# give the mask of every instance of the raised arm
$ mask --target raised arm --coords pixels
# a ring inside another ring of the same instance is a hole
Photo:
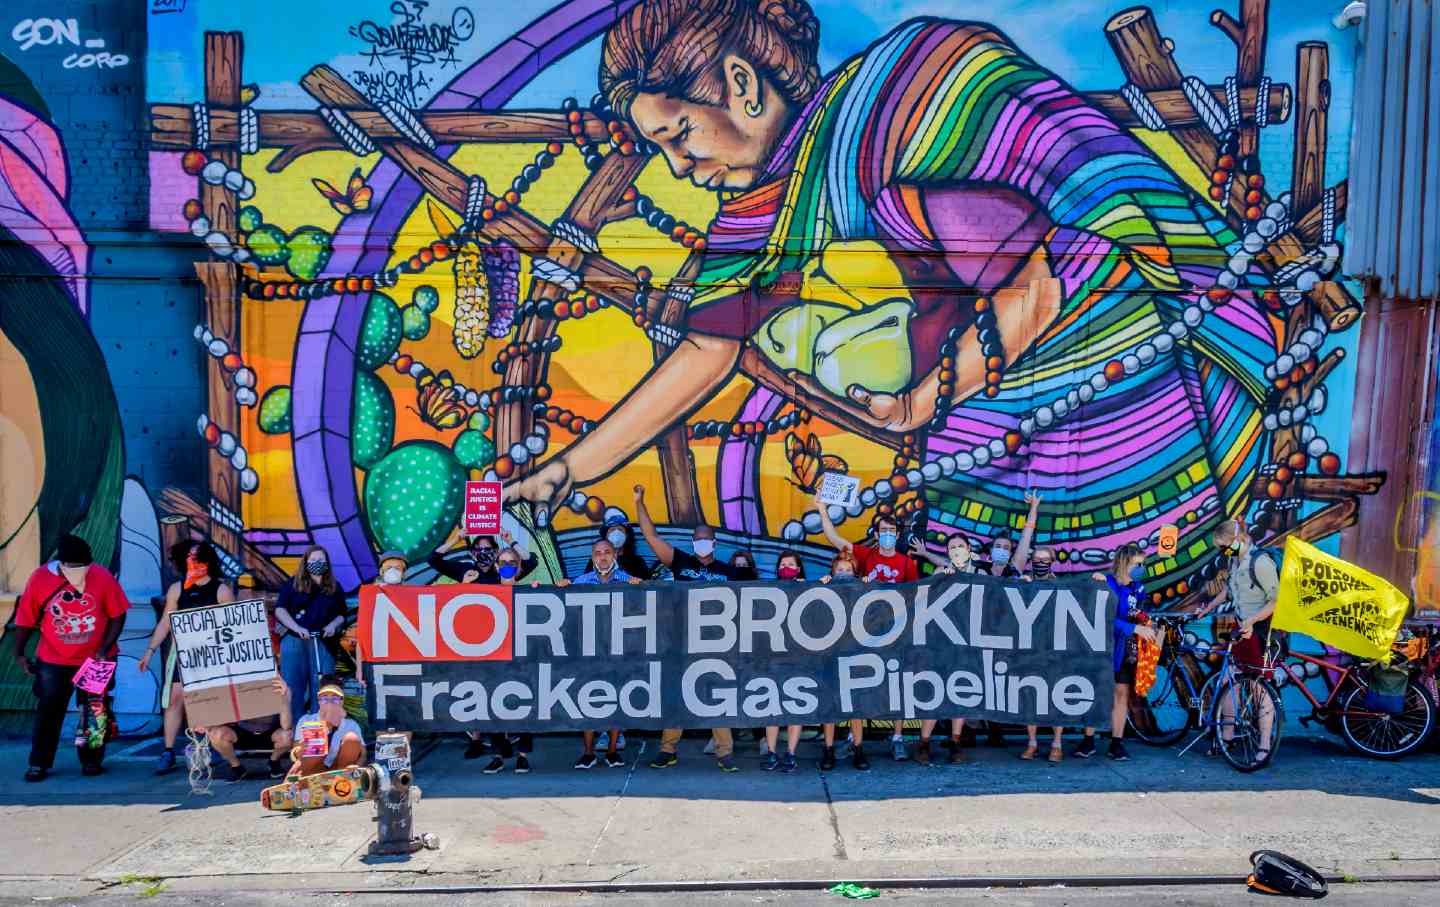
[[[852,548],[851,543],[839,534],[828,514],[828,506],[820,500],[817,494],[814,500],[821,520],[823,533],[832,546],[839,551],[844,551]]]
[[[1038,492],[1031,490],[1026,492],[1024,498],[1029,505],[1027,517],[1025,526],[1017,543],[1013,559],[1013,563],[1017,572],[1023,572],[1028,566],[1029,559],[1032,552],[1032,544],[1041,496]]]
[[[924,560],[938,569],[943,569],[950,566],[948,560],[930,552],[921,540],[917,537],[912,539],[910,553],[913,557]]]
[[[637,517],[637,521],[647,542],[655,552],[660,561],[668,567],[672,565],[675,553],[675,549],[658,535],[656,528],[648,512],[644,499],[644,487],[637,484],[634,488]]]

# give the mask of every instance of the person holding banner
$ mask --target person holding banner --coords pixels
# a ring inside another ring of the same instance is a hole
[[[601,538],[608,540],[617,553],[617,563],[625,573],[642,581],[652,579],[656,568],[647,562],[638,552],[633,530],[624,514],[619,512],[612,512],[605,520],[599,534]],[[591,563],[586,566],[586,573],[595,570],[595,565]]]
[[[498,585],[501,579],[497,564],[501,546],[492,536],[476,536],[465,540],[463,553],[457,558],[450,558],[438,550],[429,556],[426,563],[441,576],[458,583],[471,584]],[[537,556],[521,552],[521,568],[515,579],[522,579],[536,568],[539,562]],[[499,538],[505,547],[519,551],[515,541],[509,532],[502,530]]]
[[[344,623],[347,613],[346,600],[331,570],[327,551],[322,546],[313,546],[307,550],[302,560],[302,568],[280,589],[274,612],[277,621],[288,631],[281,641],[281,673],[290,691],[292,716],[307,713],[312,696],[319,686],[319,678],[334,671],[334,658],[326,642],[336,637]]]
[[[705,525],[696,526],[692,532],[692,552],[679,551],[660,537],[645,504],[643,486],[636,484],[634,490],[637,518],[643,535],[661,563],[670,568],[675,580],[681,582],[732,582],[744,579],[732,565],[715,559],[715,533],[712,527]],[[733,736],[730,728],[713,728],[711,732],[717,764],[723,772],[732,773],[739,770],[733,759]],[[663,731],[659,753],[649,765],[660,770],[678,764],[678,746],[683,734],[682,728],[668,728]]]
[[[209,543],[184,539],[172,546],[169,552],[172,566],[184,578],[171,584],[166,593],[165,605],[138,666],[140,674],[148,674],[150,659],[170,635],[171,627],[170,617],[174,612],[213,606],[234,601],[233,589],[223,581],[223,573],[217,552]],[[174,750],[184,718],[183,688],[177,669],[177,650],[172,646],[166,658],[160,684],[163,715],[163,748],[154,773],[162,776],[175,768],[176,760]]]
[[[50,774],[68,707],[73,697],[84,714],[88,708],[103,716],[108,725],[82,745],[77,739],[77,754],[85,777],[101,774],[106,741],[114,732],[106,694],[88,692],[73,685],[77,674],[89,659],[114,662],[129,603],[113,574],[94,562],[89,543],[68,533],[57,541],[57,560],[44,564],[32,573],[16,605],[14,621],[16,633],[15,659],[22,670],[34,677],[33,692],[37,700],[28,769],[24,776],[26,782],[41,782]],[[28,642],[38,628],[40,635],[33,664],[26,653]]]
[[[838,533],[829,515],[829,507],[817,497],[815,501],[824,535],[837,550],[850,550],[855,559],[859,576],[866,582],[891,583],[917,581],[919,577],[918,568],[913,559],[898,550],[899,524],[891,514],[879,514],[874,521],[877,545],[853,544]],[[851,733],[853,749],[852,763],[857,770],[866,771],[870,768],[863,749],[863,720],[851,720]],[[897,762],[909,759],[903,736],[903,721],[894,721],[891,743],[893,757]]]
[[[618,583],[640,584],[640,580],[629,575],[617,562],[617,553],[610,540],[602,538],[593,542],[591,562],[595,568],[571,580],[563,579],[556,580],[556,586],[581,585],[594,585]],[[587,770],[599,764],[595,751],[596,732],[588,730],[582,732],[583,750],[572,767],[578,770]],[[606,767],[615,768],[623,767],[625,763],[618,750],[621,733],[620,728],[610,728],[606,734],[606,751],[603,762]]]
[[[1104,578],[1111,592],[1117,599],[1116,612],[1112,633],[1114,644],[1114,695],[1111,712],[1112,732],[1107,757],[1114,761],[1128,761],[1129,755],[1123,743],[1130,696],[1135,680],[1136,654],[1131,645],[1133,637],[1140,637],[1158,645],[1158,637],[1154,629],[1137,623],[1135,617],[1144,595],[1143,582],[1146,575],[1143,550],[1138,544],[1128,543],[1118,548],[1110,574]],[[1071,752],[1076,758],[1091,758],[1096,752],[1093,727],[1086,727],[1084,740]]]
[[[1056,555],[1054,549],[1047,546],[1042,546],[1035,549],[1033,557],[1024,575],[1030,579],[1045,581],[1055,578],[1053,567]],[[1052,731],[1052,740],[1047,760],[1052,765],[1056,765],[1063,761],[1063,749],[1062,742],[1064,726],[1053,726]],[[1027,745],[1019,757],[1027,761],[1035,759],[1038,753],[1038,725],[1027,725]],[[1021,564],[1022,571],[1026,566]]]
[[[765,728],[766,753],[763,767],[765,771],[775,771],[777,768],[784,773],[793,773],[797,768],[796,753],[803,725],[793,724],[786,727],[786,737],[787,751],[783,757],[778,756],[776,750],[779,739],[779,725],[772,725]],[[785,549],[777,556],[776,579],[782,582],[802,582],[806,580],[803,562],[798,552],[791,549]]]
[[[486,734],[471,731],[466,733],[471,740],[463,754],[464,759],[475,759],[493,750],[495,754],[481,772],[485,774],[495,774],[503,771],[506,759],[514,757],[516,774],[528,774],[531,768],[528,756],[533,750],[533,734],[521,732],[514,741],[510,734],[502,732]],[[524,567],[525,556],[515,547],[508,547],[498,550],[494,566],[499,586],[514,586]]]
[[[936,574],[952,575],[977,573],[969,540],[959,532],[947,536],[945,543],[947,557],[943,559],[931,553],[918,537],[912,541],[911,552],[917,557],[929,561],[935,568]],[[924,719],[922,723],[920,737],[914,757],[918,764],[926,766],[931,764],[931,740],[934,728],[939,724],[937,719]],[[948,743],[950,752],[948,760],[950,764],[964,764],[965,758],[961,743],[965,718],[951,719],[951,729]]]

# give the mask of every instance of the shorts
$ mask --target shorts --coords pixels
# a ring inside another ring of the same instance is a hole
[[[1117,684],[1126,684],[1134,687],[1136,676],[1136,664],[1128,660],[1122,664],[1120,670],[1114,672],[1114,682]]]
[[[230,725],[236,736],[235,748],[239,751],[272,751],[274,747],[273,734],[280,726],[277,720],[274,725],[267,729],[257,730],[238,724]]]
[[[1269,619],[1256,623],[1250,636],[1244,639],[1237,639],[1232,643],[1231,650],[1232,661],[1238,669],[1254,671],[1260,671],[1264,668],[1266,643],[1270,635],[1270,624]],[[1237,637],[1239,633],[1238,627],[1235,632]]]

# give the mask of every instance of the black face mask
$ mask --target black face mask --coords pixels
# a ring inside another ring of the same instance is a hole
[[[494,565],[496,558],[496,553],[494,549],[482,546],[473,549],[473,555],[475,563],[481,570],[488,569]]]
[[[1043,578],[1051,576],[1053,572],[1053,563],[1048,561],[1034,561],[1032,564],[1032,571],[1034,576]]]

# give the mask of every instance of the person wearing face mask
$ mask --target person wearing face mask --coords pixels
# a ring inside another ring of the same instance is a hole
[[[881,514],[875,519],[876,545],[852,544],[838,533],[829,515],[829,507],[816,496],[815,502],[825,537],[838,550],[849,550],[855,559],[858,573],[865,582],[892,583],[915,581],[919,579],[918,569],[913,559],[896,549],[899,537],[897,520],[889,514]],[[907,761],[909,757],[903,735],[903,720],[893,723],[891,742],[892,757],[897,761]],[[869,764],[863,750],[863,734],[857,734],[852,722],[853,764],[859,770],[868,770]]]
[[[119,584],[109,571],[94,562],[89,544],[77,536],[66,534],[57,541],[57,560],[39,566],[28,579],[15,609],[15,658],[20,669],[31,676],[36,703],[29,766],[23,778],[28,782],[41,782],[50,774],[62,730],[72,698],[82,710],[90,708],[93,695],[73,686],[74,677],[86,659],[115,660],[129,602]],[[100,775],[108,732],[94,745],[76,746],[83,776]],[[26,653],[27,644],[37,629],[40,635],[33,663]]]
[[[670,568],[677,582],[730,582],[742,580],[742,576],[731,564],[715,559],[715,534],[713,528],[703,525],[694,527],[692,538],[692,553],[678,550],[660,537],[646,506],[643,485],[634,485],[634,495],[637,517],[643,536],[662,564]],[[733,736],[729,728],[713,728],[711,732],[717,764],[724,773],[735,773],[739,769],[733,758]],[[650,768],[663,769],[678,765],[678,746],[684,731],[678,727],[663,730],[659,753],[650,764]]]
[[[183,578],[171,584],[166,594],[166,603],[138,666],[140,674],[148,674],[150,659],[169,635],[171,630],[170,616],[176,612],[212,606],[233,601],[234,597],[231,587],[223,581],[223,574],[217,553],[211,544],[185,539],[172,546],[170,556],[172,565]],[[165,774],[174,769],[176,762],[174,749],[184,718],[183,688],[177,669],[177,657],[173,645],[166,658],[161,682],[164,746],[155,770],[155,774]]]
[[[759,579],[754,559],[747,551],[738,551],[732,557],[730,563],[735,570],[740,579],[752,581]]]
[[[787,751],[783,757],[778,756],[776,750],[779,738],[780,726],[767,726],[764,731],[766,747],[763,766],[765,771],[775,771],[777,768],[784,773],[792,773],[797,769],[796,752],[802,729],[800,724],[786,726]],[[798,552],[786,548],[777,556],[776,579],[782,582],[802,582],[806,579],[803,563]]]
[[[1144,564],[1145,555],[1139,545],[1130,542],[1118,548],[1110,574],[1104,578],[1117,602],[1113,631],[1115,684],[1111,718],[1112,736],[1107,755],[1113,761],[1126,761],[1130,758],[1123,742],[1130,695],[1135,679],[1135,659],[1131,647],[1132,637],[1141,637],[1155,644],[1158,638],[1153,628],[1136,623],[1135,615],[1144,596],[1143,581],[1147,574]],[[1094,727],[1086,727],[1084,740],[1071,753],[1078,758],[1089,758],[1095,754]]]
[[[848,585],[860,582],[854,557],[850,550],[846,548],[838,553],[832,560],[829,572],[819,580],[823,584]],[[823,749],[819,767],[822,772],[832,771],[836,766],[836,753],[835,749],[836,723],[822,724]],[[859,739],[863,733],[863,721],[853,718],[849,723],[852,740]],[[868,769],[868,760],[865,760],[862,770]]]
[[[1027,579],[1047,581],[1055,578],[1054,569],[1055,554],[1054,549],[1046,546],[1036,548],[1025,575]],[[1062,739],[1064,730],[1063,726],[1052,727],[1052,740],[1047,760],[1052,765],[1059,764],[1063,759]],[[1027,725],[1027,745],[1019,758],[1029,761],[1035,759],[1038,753],[1038,725]]]
[[[595,568],[571,580],[561,579],[556,582],[557,586],[579,585],[595,585],[620,583],[639,584],[641,580],[631,576],[619,565],[615,548],[608,539],[599,539],[593,543],[591,561]],[[573,766],[578,770],[589,770],[602,762],[595,754],[596,732],[587,730],[582,732],[583,750]],[[603,762],[606,767],[619,768],[625,765],[624,759],[619,756],[618,747],[621,732],[619,728],[610,728],[606,734],[606,751]]]
[[[458,583],[498,585],[500,581],[497,563],[502,544],[508,548],[516,548],[517,544],[509,532],[502,529],[499,542],[492,536],[476,536],[465,540],[463,552],[457,557],[451,557],[437,550],[427,558],[427,564],[439,575]],[[516,578],[522,578],[538,567],[538,556],[522,554],[521,570]]]
[[[288,631],[281,641],[281,669],[283,678],[290,691],[292,716],[308,713],[320,677],[334,671],[334,657],[327,642],[336,637],[344,623],[347,612],[346,600],[334,577],[327,552],[323,547],[313,546],[305,552],[299,569],[291,580],[280,588],[275,608],[275,618]]]
[[[531,768],[528,756],[533,750],[533,733],[521,733],[513,738],[509,733],[497,732],[486,735],[479,732],[468,732],[470,742],[463,754],[464,759],[475,759],[493,750],[494,754],[490,762],[481,771],[486,774],[496,774],[504,769],[506,759],[515,758],[515,773],[520,774],[530,773]],[[524,557],[514,546],[498,549],[495,561],[495,571],[499,585],[513,586],[524,569]],[[563,579],[558,585],[565,585]]]
[[[1023,497],[1028,505],[1028,511],[1018,543],[1012,540],[1007,532],[1003,532],[990,541],[989,562],[978,564],[978,571],[992,576],[1014,578],[1021,576],[1030,556],[1032,542],[1042,495],[1032,490],[1027,490]],[[1005,745],[1003,724],[993,721],[986,721],[987,745],[991,747],[1001,747]]]
[[[959,532],[947,537],[945,545],[947,556],[942,558],[931,553],[918,538],[912,542],[911,553],[930,562],[935,568],[935,573],[941,575],[958,575],[975,573],[976,569],[969,540]],[[914,756],[916,762],[922,765],[930,765],[932,757],[931,738],[938,721],[934,719],[924,719],[922,723],[920,738]],[[950,719],[949,755],[948,760],[950,764],[962,764],[966,761],[961,745],[965,718]]]
[[[408,567],[407,559],[402,552],[391,550],[382,553],[379,558],[379,570],[376,581],[376,585],[402,585],[404,581],[404,574]]]
[[[315,711],[300,718],[294,726],[298,729],[316,722],[322,722],[328,735],[326,751],[323,755],[305,756],[299,744],[292,751],[293,764],[286,778],[296,778],[363,764],[366,752],[362,729],[345,711],[343,691],[339,679],[332,675],[327,674],[318,678],[319,686],[316,695],[317,706]]]
[[[618,513],[611,513],[600,530],[600,537],[610,542],[617,554],[617,563],[628,575],[643,581],[653,578],[655,568],[644,559],[638,552],[633,530],[624,516]],[[585,572],[593,571],[596,566],[592,563],[588,563]]]

